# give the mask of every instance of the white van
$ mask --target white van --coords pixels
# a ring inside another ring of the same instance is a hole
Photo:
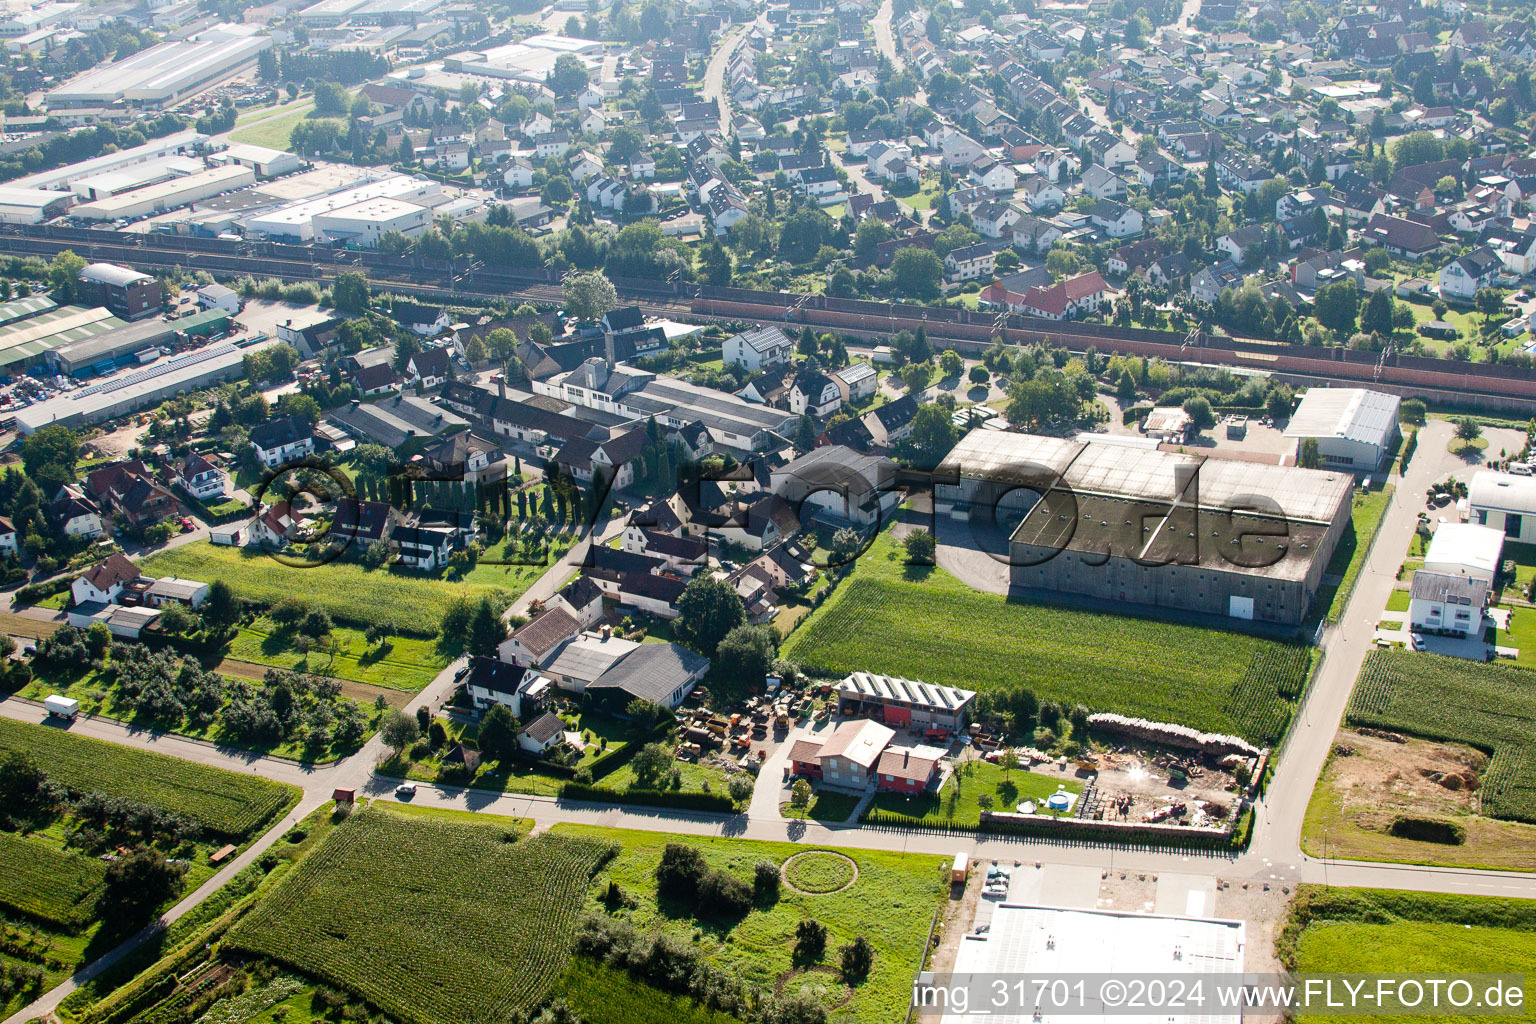
[[[1508,470],[1511,474],[1519,476],[1532,476],[1533,472],[1532,468],[1529,464],[1521,462],[1511,462],[1508,467]]]

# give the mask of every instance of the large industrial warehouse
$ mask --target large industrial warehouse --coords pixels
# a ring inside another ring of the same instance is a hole
[[[940,512],[987,515],[1009,488],[1024,517],[1010,537],[1010,582],[1013,587],[1074,594],[1120,603],[1127,602],[1238,619],[1296,626],[1305,618],[1329,560],[1350,517],[1353,477],[1347,473],[1205,458],[1189,454],[976,429],[964,438],[940,467],[936,495]]]
[[[258,53],[273,46],[272,36],[258,33],[257,27],[220,24],[198,34],[194,39],[164,42],[117,62],[85,72],[48,93],[47,100],[49,110],[106,107],[122,102],[139,109],[156,109],[173,104],[193,92],[229,76],[255,60]]]

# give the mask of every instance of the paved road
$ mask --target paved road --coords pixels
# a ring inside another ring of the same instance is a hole
[[[732,55],[752,23],[750,22],[739,26],[723,37],[713,54],[707,66],[700,94],[706,100],[716,101],[719,112],[719,131],[722,139],[730,139],[732,120],[730,99],[724,92],[724,77]]]
[[[906,62],[897,48],[892,25],[894,0],[883,0],[871,23],[875,36],[878,51],[888,59],[897,70],[905,68]],[[919,104],[928,106],[927,93],[919,86],[917,93],[913,98]]]

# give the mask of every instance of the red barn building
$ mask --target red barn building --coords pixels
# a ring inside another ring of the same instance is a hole
[[[906,729],[947,734],[957,733],[965,728],[968,712],[976,697],[975,692],[899,678],[860,672],[855,672],[839,683],[837,689],[840,713],[846,716],[873,718],[894,729]]]

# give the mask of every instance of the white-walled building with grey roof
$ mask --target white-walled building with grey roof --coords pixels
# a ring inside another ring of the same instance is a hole
[[[1316,440],[1322,464],[1330,467],[1369,472],[1377,470],[1400,437],[1398,415],[1401,399],[1396,395],[1356,388],[1314,388],[1308,390],[1286,426],[1285,437],[1295,440],[1298,448],[1308,439]]]

